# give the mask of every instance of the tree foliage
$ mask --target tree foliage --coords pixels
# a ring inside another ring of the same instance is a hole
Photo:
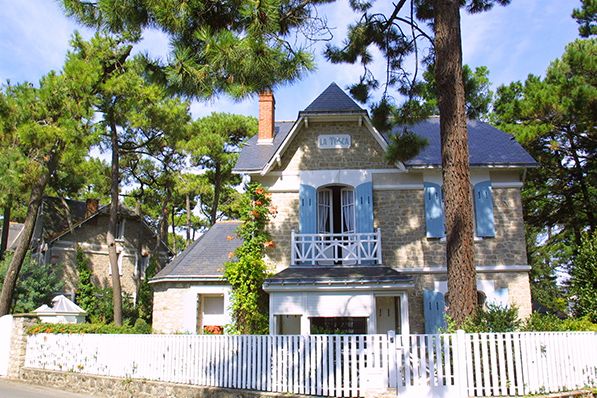
[[[576,251],[581,245],[581,237],[584,230],[596,231],[597,191],[597,168],[595,157],[597,150],[597,141],[595,131],[595,117],[597,110],[597,67],[595,61],[597,53],[597,42],[593,39],[572,41],[566,48],[564,55],[549,66],[545,78],[529,75],[525,82],[516,82],[498,88],[494,109],[494,122],[500,127],[515,134],[516,138],[539,163],[539,167],[529,170],[522,196],[526,222],[530,264],[534,267],[531,274],[534,301],[538,304],[555,312],[563,310],[562,292],[558,295],[555,285],[556,271],[568,271],[574,268]]]
[[[268,301],[267,294],[262,290],[262,286],[268,274],[264,258],[267,248],[274,245],[265,227],[275,211],[271,206],[271,196],[261,185],[250,182],[243,197],[243,205],[241,213],[242,223],[238,230],[238,238],[244,241],[231,256],[236,256],[236,261],[226,262],[224,276],[232,287],[231,302],[231,308],[233,316],[233,331],[243,334],[268,334]]]
[[[581,0],[581,7],[573,9],[572,17],[576,20],[579,25],[578,29],[580,37],[589,37],[597,35],[597,1],[593,0]]]
[[[295,80],[303,73],[313,68],[312,55],[298,46],[292,46],[291,33],[302,33],[310,38],[317,35],[323,29],[322,21],[318,19],[314,6],[331,0],[315,0],[300,2],[289,0],[268,0],[256,2],[247,0],[226,0],[216,3],[203,1],[181,2],[119,2],[112,0],[102,0],[91,2],[80,0],[62,0],[66,12],[87,26],[138,38],[143,29],[155,27],[169,36],[171,47],[167,63],[146,58],[147,67],[153,78],[167,86],[174,92],[194,97],[207,97],[222,93],[227,93],[238,97]]]
[[[190,156],[191,165],[198,168],[204,172],[198,177],[198,186],[196,191],[201,212],[207,217],[211,226],[222,216],[234,216],[238,214],[238,205],[239,195],[235,187],[241,183],[241,177],[231,172],[238,158],[239,149],[246,140],[257,133],[257,120],[252,117],[222,113],[212,113],[211,115],[198,119],[192,123],[190,129],[191,133],[188,141],[181,143],[181,149]]]
[[[103,63],[111,60],[80,52],[75,46],[74,50],[69,52],[61,73],[51,72],[42,78],[37,87],[27,83],[3,87],[3,107],[7,106],[15,112],[1,113],[3,129],[1,139],[9,148],[9,155],[15,162],[15,167],[24,192],[28,192],[27,207],[21,238],[8,268],[0,299],[0,316],[8,313],[12,299],[12,294],[31,239],[36,218],[47,185],[55,185],[59,170],[71,170],[85,159],[91,144],[95,142],[96,137],[89,129],[90,122],[93,117],[92,105],[93,101],[93,91],[102,74]],[[13,183],[14,177],[7,172],[7,180],[0,176],[0,185]]]
[[[64,284],[62,277],[62,266],[50,264],[39,264],[31,259],[30,253],[25,257],[13,295],[12,312],[17,313],[27,313],[32,311],[44,304],[50,304],[54,296],[62,291]],[[0,264],[0,287],[3,283],[5,275],[11,260],[11,256],[9,253]]]
[[[572,296],[573,310],[575,315],[580,317],[587,316],[593,323],[597,323],[597,231],[592,234],[584,234],[571,274],[570,287],[570,292]]]

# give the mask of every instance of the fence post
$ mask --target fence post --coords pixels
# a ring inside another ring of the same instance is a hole
[[[388,365],[389,367],[388,372],[388,376],[389,388],[397,388],[397,377],[398,371],[397,367],[398,363],[397,359],[398,351],[397,353],[396,335],[395,331],[389,330],[387,333],[388,355]]]
[[[456,346],[455,344],[456,351],[453,357],[454,362],[454,377],[458,392],[458,396],[463,398],[468,397],[467,372],[466,353],[467,348],[466,345],[466,336],[464,330],[457,330],[456,335]]]

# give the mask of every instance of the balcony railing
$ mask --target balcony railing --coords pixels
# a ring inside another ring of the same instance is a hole
[[[291,265],[359,265],[382,264],[381,245],[381,233],[379,228],[375,232],[367,233],[335,233],[313,234],[301,234],[297,233],[293,230],[291,234],[292,247],[291,252]]]

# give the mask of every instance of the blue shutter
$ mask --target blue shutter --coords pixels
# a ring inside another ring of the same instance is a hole
[[[428,290],[423,290],[424,306],[425,334],[433,334],[438,333],[440,328],[446,328],[447,324],[445,318],[445,302],[444,295],[440,292]]]
[[[476,184],[474,187],[474,201],[475,209],[476,233],[478,237],[495,237],[495,232],[492,193],[491,182],[489,181],[484,181]]]
[[[299,227],[300,233],[306,233],[311,234],[316,233],[317,217],[316,189],[312,186],[301,184],[299,191]]]
[[[425,197],[424,202],[425,207],[426,229],[426,236],[430,238],[441,238],[445,236],[443,201],[442,198],[442,193],[440,185],[435,183],[425,182],[424,185],[424,193]]]
[[[372,182],[366,182],[356,187],[356,232],[361,233],[369,233],[374,231],[373,226],[373,205]]]

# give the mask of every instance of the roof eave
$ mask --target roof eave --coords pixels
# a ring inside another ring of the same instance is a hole
[[[187,276],[173,276],[155,277],[148,281],[149,284],[154,284],[168,282],[226,282],[226,279],[221,275],[191,275]]]

